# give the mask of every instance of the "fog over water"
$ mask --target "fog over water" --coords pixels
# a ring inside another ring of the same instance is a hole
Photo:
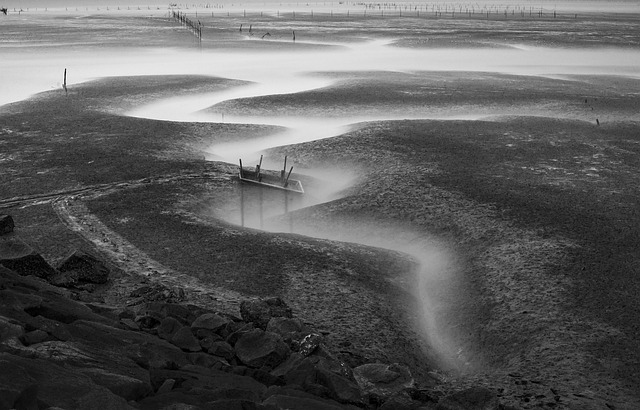
[[[557,76],[594,74],[639,77],[640,52],[633,50],[611,49],[607,50],[557,49],[524,46],[486,49],[412,49],[393,47],[390,40],[374,40],[361,44],[345,44],[339,47],[311,52],[274,52],[266,55],[262,52],[208,52],[197,57],[206,70],[192,68],[190,72],[250,81],[254,84],[223,92],[174,98],[156,102],[131,111],[128,115],[161,120],[265,124],[285,126],[291,130],[279,136],[266,136],[264,140],[212,146],[209,151],[215,159],[236,163],[240,154],[255,160],[258,152],[271,147],[335,136],[343,132],[349,124],[367,121],[418,118],[476,119],[482,116],[472,112],[444,117],[394,115],[386,117],[374,117],[345,113],[345,117],[320,118],[296,117],[295,113],[285,116],[263,116],[257,117],[224,115],[224,111],[216,112],[215,105],[228,100],[278,94],[290,94],[329,86],[334,82],[326,77],[319,77],[310,73],[358,71],[394,71],[398,72],[431,71],[464,71],[491,72],[530,76]]]
[[[476,119],[488,114],[471,112],[454,116],[407,116],[393,113],[386,116],[368,116],[353,111],[329,118],[300,116],[295,114],[251,116],[225,114],[217,105],[234,99],[283,94],[291,94],[328,87],[335,83],[331,73],[367,71],[404,72],[433,71],[488,72],[526,76],[561,77],[576,75],[615,75],[640,78],[640,50],[625,48],[556,48],[523,44],[494,44],[494,48],[402,48],[393,46],[394,38],[382,39],[372,37],[356,43],[333,43],[309,52],[298,48],[287,51],[249,48],[245,50],[114,47],[102,47],[89,38],[86,45],[80,39],[75,46],[66,48],[45,40],[31,44],[26,40],[7,41],[0,44],[0,105],[24,99],[37,92],[61,88],[63,70],[67,67],[69,86],[90,80],[110,76],[165,75],[204,75],[248,81],[252,84],[220,92],[164,99],[136,108],[126,115],[168,121],[218,122],[244,124],[268,124],[285,127],[284,132],[259,139],[212,145],[207,151],[208,158],[236,164],[240,157],[253,167],[261,152],[270,148],[337,136],[361,122],[410,118]],[[237,195],[212,213],[229,222],[247,227],[275,232],[289,232],[336,240],[349,241],[401,251],[411,255],[420,265],[415,290],[422,304],[422,322],[428,339],[449,365],[455,367],[465,363],[464,352],[459,352],[445,324],[441,322],[441,311],[447,306],[444,298],[455,284],[458,268],[455,253],[424,233],[373,224],[369,221],[353,219],[349,225],[334,221],[300,221],[293,212],[339,198],[358,179],[349,169],[339,170],[325,169],[299,170],[316,179],[303,197],[286,196],[280,192],[267,192],[257,188],[241,186]],[[268,158],[268,167],[281,159]]]

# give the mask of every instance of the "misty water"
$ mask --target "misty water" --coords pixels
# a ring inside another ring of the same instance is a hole
[[[45,37],[31,40],[19,36],[20,25],[14,22],[14,26],[4,24],[1,30],[15,29],[0,46],[0,70],[4,79],[0,84],[0,105],[24,99],[37,92],[60,89],[64,68],[69,70],[68,86],[95,79],[113,76],[164,75],[203,75],[247,81],[251,84],[217,92],[161,99],[131,110],[126,115],[163,121],[175,121],[274,125],[282,127],[284,131],[257,139],[213,144],[205,151],[208,159],[236,164],[240,157],[252,168],[262,152],[271,148],[337,136],[367,121],[406,119],[460,119],[473,120],[486,117],[488,112],[473,112],[430,115],[409,115],[393,112],[386,116],[371,116],[356,107],[339,115],[330,117],[300,115],[294,112],[283,115],[231,115],[216,107],[232,100],[283,94],[287,95],[330,87],[337,82],[332,73],[365,72],[391,72],[406,73],[426,71],[482,72],[555,78],[570,78],[574,75],[608,75],[640,78],[640,51],[636,48],[558,47],[542,44],[492,41],[491,48],[468,47],[403,48],[393,45],[398,38],[392,29],[382,38],[361,33],[357,42],[327,42],[325,47],[318,48],[319,39],[309,40],[310,49],[305,49],[304,35],[299,34],[298,47],[264,50],[254,47],[227,49],[203,49],[154,46],[104,46],[91,37],[68,37],[65,43],[48,41]],[[295,218],[295,211],[339,199],[358,178],[347,169],[298,169],[297,164],[291,164],[310,181],[304,196],[241,185],[227,203],[211,211],[215,216],[233,224],[274,232],[286,232],[382,247],[408,253],[420,264],[417,291],[423,304],[422,321],[429,341],[452,366],[458,366],[466,360],[451,339],[445,324],[438,322],[444,302],[437,296],[453,284],[457,271],[455,255],[427,233],[396,230],[355,220],[347,227],[329,223],[324,230]],[[267,158],[265,166],[276,170],[283,158]],[[84,21],[64,20],[70,30]],[[46,22],[51,16],[28,17]],[[246,43],[257,42],[247,36]]]

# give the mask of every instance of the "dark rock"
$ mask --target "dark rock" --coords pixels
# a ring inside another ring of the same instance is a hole
[[[248,400],[238,399],[222,399],[207,403],[207,410],[255,410],[262,409],[264,406],[259,406],[255,403]]]
[[[138,331],[141,329],[138,323],[130,319],[125,318],[120,320],[120,323],[124,329]]]
[[[327,358],[319,356],[311,356],[304,359],[296,366],[284,376],[287,384],[301,385],[306,391],[313,392],[317,391],[320,394],[328,394],[329,397],[343,403],[363,404],[363,398],[359,389],[354,381],[344,376],[339,363],[335,363],[331,360]]]
[[[345,408],[341,404],[334,401],[320,399],[320,398],[312,396],[308,397],[281,395],[276,394],[269,397],[262,403],[265,405],[269,405],[274,406],[279,409],[296,410],[340,410]]]
[[[2,235],[7,234],[13,232],[14,228],[14,223],[13,219],[10,215],[4,214],[0,214],[0,235]]]
[[[157,394],[161,394],[170,392],[173,388],[175,384],[176,381],[173,379],[165,379],[163,383],[161,384],[156,393]]]
[[[300,354],[306,357],[313,353],[320,345],[322,341],[322,336],[316,333],[312,333],[304,337],[300,343],[299,350],[298,350]]]
[[[499,402],[496,394],[487,388],[477,387],[464,390],[445,397],[440,400],[435,408],[438,410],[498,410],[499,406]]]
[[[137,404],[141,410],[157,410],[161,409],[168,410],[180,410],[191,409],[198,410],[202,408],[203,400],[196,395],[188,394],[183,391],[178,391],[174,389],[172,391],[147,397],[137,402]]]
[[[224,327],[231,321],[227,318],[222,317],[214,313],[205,313],[194,320],[192,324],[191,323],[191,328],[196,330],[201,329],[206,329],[215,332]]]
[[[304,360],[304,356],[296,352],[294,352],[284,361],[281,364],[271,371],[271,374],[277,377],[284,377],[288,373],[292,371]]]
[[[242,318],[245,322],[253,322],[258,327],[265,330],[272,317],[282,317],[291,318],[293,314],[291,310],[281,298],[271,298],[270,299],[247,301],[243,301],[240,306],[240,311]]]
[[[233,387],[224,387],[222,388],[218,388],[202,390],[203,389],[194,388],[189,391],[192,394],[196,394],[208,401],[214,401],[232,399],[240,399],[250,401],[256,403],[260,402],[262,396],[258,395],[256,391]]]
[[[39,330],[43,331],[50,335],[53,338],[60,341],[67,341],[72,339],[72,336],[65,324],[39,316],[34,317],[24,317],[23,320],[25,327],[28,331]]]
[[[98,408],[109,410],[132,409],[124,398],[118,396],[103,387],[96,384],[87,376],[72,369],[69,369],[49,361],[36,358],[25,358],[0,352],[0,408],[14,408],[14,403],[20,398],[22,394],[34,385],[38,386],[36,393],[39,408],[57,407],[67,409]]]
[[[66,368],[87,376],[96,384],[107,388],[114,393],[129,400],[135,400],[143,397],[151,391],[148,372],[137,365],[136,362],[124,355],[122,351],[118,351],[105,344],[101,345],[94,343],[90,345],[76,342],[47,341],[24,348],[22,353],[36,358],[43,359],[62,365]]]
[[[173,318],[177,320],[182,324],[188,327],[194,320],[197,317],[188,306],[180,304],[174,303],[162,303],[161,306],[161,312],[164,316]]]
[[[249,377],[225,372],[213,369],[201,368],[197,366],[185,366],[186,370],[176,370],[150,369],[151,383],[157,389],[167,379],[174,379],[176,382],[174,390],[178,388],[186,389],[226,389],[230,388],[246,390],[254,393],[261,397],[266,390],[266,386]]]
[[[242,363],[248,366],[257,368],[264,367],[274,368],[286,359],[290,353],[289,347],[282,341],[281,337],[273,333],[263,331],[259,329],[254,330],[242,335],[235,345],[235,353]]]
[[[160,323],[157,329],[158,331],[158,336],[166,340],[170,340],[173,336],[179,329],[183,327],[178,320],[172,317],[165,317]]]
[[[368,394],[372,394],[378,397],[387,398],[396,394],[403,390],[414,387],[414,381],[408,368],[407,367],[396,363],[390,365],[378,363],[371,363],[356,367],[353,371],[353,375],[361,390]]]
[[[39,306],[31,308],[26,308],[25,311],[32,316],[41,316],[56,321],[69,324],[78,320],[85,320],[98,323],[113,324],[113,321],[103,316],[97,314],[84,304],[67,298],[60,295],[52,294],[48,294],[42,301]]]
[[[207,339],[209,343],[212,343],[216,341],[220,341],[224,340],[221,336],[209,330],[205,329],[199,329],[197,330],[196,331],[196,337],[202,340]],[[204,345],[203,348],[204,350]]]
[[[227,343],[223,341],[219,341],[217,342],[213,342],[208,349],[208,353],[212,355],[218,356],[226,359],[227,360],[231,360],[235,356],[235,352],[233,347]]]
[[[50,335],[46,332],[39,329],[33,331],[25,333],[23,337],[23,343],[27,346],[47,341],[51,339]]]
[[[425,409],[424,403],[417,401],[413,400],[408,393],[404,392],[400,392],[386,399],[383,404],[379,408],[379,410],[410,410]],[[435,409],[435,403],[431,406]]]
[[[0,316],[0,344],[8,340],[16,339],[25,336],[25,330],[23,326],[18,322],[12,319]],[[0,297],[4,296],[0,292]]]
[[[266,329],[267,331],[275,333],[281,336],[285,341],[289,342],[294,340],[301,339],[304,334],[304,330],[305,330],[303,322],[299,319],[295,318],[279,317],[275,317],[270,319]]]
[[[32,385],[24,389],[14,403],[13,406],[16,410],[39,410],[38,399],[37,400],[38,390],[38,385]]]
[[[0,265],[1,265],[23,276],[33,275],[42,278],[49,278],[57,273],[34,249],[18,238],[11,236],[0,236]]]
[[[76,250],[69,255],[58,265],[57,269],[60,273],[68,278],[68,280],[74,284],[80,283],[103,284],[107,282],[109,274],[109,270],[104,263],[94,256],[81,250]]]
[[[218,357],[202,352],[187,353],[187,358],[192,365],[208,368],[213,368],[219,370],[223,370],[229,368],[229,363],[225,359]]]
[[[285,383],[283,378],[275,376],[261,369],[250,368],[243,366],[236,366],[232,368],[231,367],[230,372],[234,374],[250,377],[266,386],[279,385],[284,385]]]
[[[184,326],[175,332],[171,338],[170,342],[183,350],[191,352],[196,352],[201,351],[201,347],[197,338],[193,334],[190,327]]]
[[[201,347],[203,351],[206,351],[213,346],[215,342],[222,341],[218,338],[216,338],[212,336],[205,336],[201,338],[200,338],[199,342]],[[202,334],[197,332],[196,336],[198,337]]]
[[[254,330],[255,328],[252,323],[245,323],[247,324],[239,323],[232,323],[227,326],[229,333],[226,338],[226,342],[233,346],[237,343],[238,339],[245,334],[250,332]]]
[[[41,305],[43,300],[42,297],[23,292],[18,288],[15,287],[15,282],[8,285],[14,289],[6,289],[0,290],[1,309],[4,310],[9,309],[15,311],[20,311],[38,309]]]
[[[177,369],[191,362],[188,359],[187,354],[177,347],[170,344],[159,344],[151,342],[149,343],[143,343],[130,350],[129,355],[134,360],[144,369]]]

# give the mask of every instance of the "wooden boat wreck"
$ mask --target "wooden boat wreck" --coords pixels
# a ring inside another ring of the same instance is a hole
[[[293,165],[287,174],[286,167],[287,158],[285,155],[284,165],[283,169],[277,175],[277,171],[262,170],[262,162],[263,156],[261,156],[260,161],[253,171],[243,168],[242,160],[240,159],[239,177],[241,181],[258,185],[270,188],[273,188],[296,193],[303,194],[304,190],[300,181],[290,178],[293,169]]]

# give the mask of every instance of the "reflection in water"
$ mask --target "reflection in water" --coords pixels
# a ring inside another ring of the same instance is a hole
[[[334,201],[348,196],[348,189],[356,183],[355,174],[345,169],[305,169],[305,175],[295,177],[302,179],[306,194],[297,194],[247,183],[238,183],[235,195],[229,195],[225,204],[218,204],[211,211],[214,217],[236,225],[277,233],[291,233],[335,241],[355,243],[397,251],[410,256],[416,263],[415,270],[411,272],[389,272],[390,277],[412,274],[411,284],[400,285],[411,295],[418,305],[414,313],[418,330],[430,347],[430,356],[439,361],[442,367],[451,370],[464,371],[468,369],[467,352],[463,352],[455,340],[454,320],[449,320],[451,308],[456,303],[459,268],[455,254],[435,238],[423,232],[391,225],[357,216],[344,219],[336,218],[328,209]]]

